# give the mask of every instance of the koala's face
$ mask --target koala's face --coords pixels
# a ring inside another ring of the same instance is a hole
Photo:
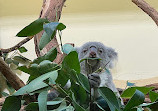
[[[81,60],[87,58],[91,58],[93,59],[89,59],[86,61],[89,65],[94,66],[100,62],[101,60],[102,64],[103,65],[104,65],[109,62],[115,58],[117,58],[117,53],[111,48],[104,46],[102,43],[98,42],[88,42],[79,48],[77,50],[79,58],[79,60]],[[95,59],[93,58],[99,58],[102,60]]]
[[[88,59],[87,62],[89,65],[94,66],[100,61],[97,59],[93,59],[95,58],[97,58],[104,59],[105,57],[106,52],[105,54],[105,48],[103,44],[95,42],[89,42],[85,44],[80,48],[79,53],[79,58],[80,60],[86,58],[92,58],[92,59]]]

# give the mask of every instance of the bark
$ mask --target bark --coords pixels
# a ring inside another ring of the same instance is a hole
[[[143,0],[132,0],[133,4],[134,3],[140,8],[153,19],[157,26],[158,26],[158,12],[156,10]]]
[[[40,18],[46,18],[51,21],[59,21],[59,20],[61,16],[62,9],[66,0],[44,0],[43,3],[42,9],[40,14]],[[34,40],[35,46],[35,50],[38,57],[43,55],[49,51],[53,46],[58,46],[58,44],[56,37],[54,37],[54,39],[48,43],[48,45],[41,51],[40,52],[38,47],[40,39],[43,33],[43,31],[41,32],[35,36]],[[53,62],[60,63],[62,60],[63,56],[59,48],[60,47],[57,47],[58,54],[56,60]]]
[[[24,83],[16,74],[14,74],[10,68],[8,66],[3,60],[0,56],[0,71],[12,86],[15,90],[17,90],[26,85]]]

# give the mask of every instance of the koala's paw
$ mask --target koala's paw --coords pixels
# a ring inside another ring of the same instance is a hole
[[[98,74],[96,73],[91,73],[93,74],[89,74],[88,77],[90,84],[92,88],[96,87],[100,87],[99,86],[101,82],[101,80]]]

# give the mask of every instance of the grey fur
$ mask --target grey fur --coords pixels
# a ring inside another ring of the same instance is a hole
[[[102,87],[104,86],[109,88],[114,92],[116,92],[118,97],[120,97],[120,96],[113,82],[113,80],[112,75],[105,70],[104,70],[101,72],[95,72],[100,68],[106,69],[105,68],[109,70],[113,68],[114,66],[115,60],[117,60],[118,56],[114,49],[110,48],[99,42],[88,42],[86,43],[80,47],[76,48],[76,50],[78,53],[79,60],[81,60],[85,58],[90,57],[91,49],[91,47],[97,48],[96,49],[94,52],[96,53],[96,57],[99,58],[101,58],[101,60],[92,60],[92,62],[90,62],[94,65],[89,65],[91,64],[87,63],[91,61],[86,60],[82,62],[81,61],[80,67],[81,65],[81,73],[89,77],[89,80],[92,87]],[[99,77],[99,78],[97,77],[98,75]],[[92,63],[94,62],[95,64]]]

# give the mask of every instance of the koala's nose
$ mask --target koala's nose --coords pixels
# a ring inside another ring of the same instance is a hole
[[[90,52],[89,57],[91,58],[95,58],[96,57],[96,53],[94,52]]]

